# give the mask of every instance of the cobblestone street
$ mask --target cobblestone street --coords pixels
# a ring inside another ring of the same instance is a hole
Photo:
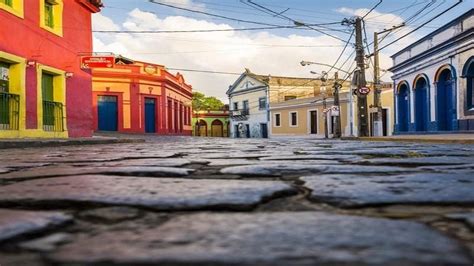
[[[154,264],[175,265],[472,265],[474,256],[474,145],[341,141],[306,139],[240,139],[173,137],[149,137],[145,143],[139,143],[0,150],[0,265],[149,265]]]

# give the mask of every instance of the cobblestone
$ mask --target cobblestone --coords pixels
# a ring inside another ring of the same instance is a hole
[[[188,265],[470,265],[474,262],[474,232],[472,216],[474,212],[474,145],[442,144],[421,144],[394,142],[368,142],[286,138],[276,139],[239,139],[141,136],[146,142],[77,146],[0,150],[0,234],[0,266],[23,265],[107,265],[115,263],[123,265],[147,264]]]

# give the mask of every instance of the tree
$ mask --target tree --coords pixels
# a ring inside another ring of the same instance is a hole
[[[193,92],[193,97],[192,104],[193,110],[197,111],[208,110],[220,110],[224,107],[224,103],[220,100],[213,96],[206,96],[202,93],[198,92]]]

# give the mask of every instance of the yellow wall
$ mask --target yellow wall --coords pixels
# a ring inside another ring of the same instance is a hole
[[[23,18],[24,18],[24,1],[27,1],[25,0],[12,0],[12,6],[9,6],[5,4],[0,2],[0,9],[2,9],[13,14],[18,17]]]

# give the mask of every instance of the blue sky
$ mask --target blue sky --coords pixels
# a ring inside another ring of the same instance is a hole
[[[336,36],[339,40],[309,29],[286,29],[220,33],[132,34],[96,33],[94,37],[94,49],[98,52],[111,52],[144,61],[148,61],[174,68],[232,72],[239,73],[248,68],[259,74],[284,75],[309,77],[309,70],[324,71],[321,67],[303,68],[297,63],[303,60],[317,61],[322,63],[333,64],[342,50],[352,28],[336,24],[346,18],[364,14],[380,1],[377,0],[291,0],[252,0],[256,3],[276,12],[281,12],[292,19],[309,24],[328,23],[337,23],[329,26],[337,31],[328,31],[331,35]],[[104,0],[105,6],[101,13],[93,16],[93,25],[95,30],[178,30],[246,28],[259,26],[175,9],[151,3],[147,0]],[[414,19],[404,28],[386,38],[385,42],[393,40],[419,25],[441,11],[454,4],[458,0],[385,0],[366,18],[367,44],[372,41],[373,32],[398,24],[415,15]],[[276,25],[293,25],[290,21],[270,15],[245,4],[238,0],[156,0],[157,2],[243,20],[248,20]],[[464,2],[415,33],[391,46],[381,53],[381,63],[383,69],[391,66],[390,55],[474,7],[474,0],[464,0]],[[226,89],[237,77],[230,75],[215,75],[200,73],[184,72],[186,80],[196,90],[224,99]],[[341,60],[349,62],[346,66],[339,62],[338,66],[348,70],[352,61],[349,57],[354,48],[350,47],[345,51]],[[390,73],[382,78],[390,82]],[[418,12],[429,3],[432,4],[422,12]]]

